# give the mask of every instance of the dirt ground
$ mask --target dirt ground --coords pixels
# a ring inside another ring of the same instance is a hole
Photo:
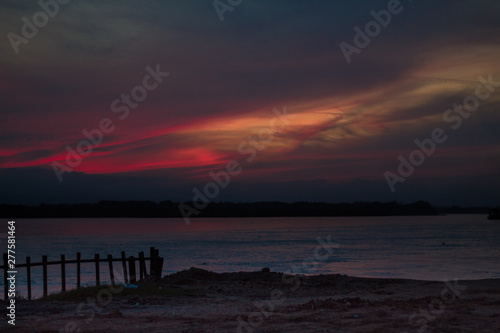
[[[290,276],[274,272],[246,272],[217,274],[199,269],[193,268],[159,279],[147,279],[138,283],[137,294],[131,295],[120,288],[105,290],[83,300],[19,301],[16,305],[16,323],[15,327],[2,320],[0,332],[14,332],[378,332],[382,333],[405,332],[500,332],[500,279],[469,281],[434,282],[409,280],[356,278],[343,275]],[[142,295],[141,290],[147,287],[169,292],[161,295]]]

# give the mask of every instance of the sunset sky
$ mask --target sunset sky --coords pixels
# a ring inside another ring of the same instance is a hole
[[[338,1],[246,0],[219,15],[211,0],[181,1],[104,1],[74,0],[62,6],[35,35],[13,46],[11,32],[23,38],[23,16],[33,23],[33,15],[42,9],[35,1],[1,1],[0,22],[2,34],[0,65],[0,203],[67,203],[106,200],[192,201],[194,190],[214,180],[208,174],[225,170],[228,161],[237,160],[242,171],[230,177],[230,182],[213,201],[303,200],[332,202],[347,201],[427,201],[439,205],[500,205],[500,84],[478,87],[480,77],[500,82],[500,2],[483,0],[401,1],[398,14],[392,14],[390,22],[347,62],[339,45],[344,42],[355,46],[355,26],[364,31],[367,23],[375,18],[369,13],[387,9],[388,1]],[[399,154],[406,159],[417,147],[414,141],[429,139],[436,128],[441,128],[447,137],[404,182],[398,182],[392,192],[383,173],[398,174]],[[102,133],[102,139],[70,172],[56,174],[55,166],[68,166],[67,153],[87,138],[82,132],[97,129],[108,119],[108,133]],[[490,94],[466,117],[450,110],[478,91]],[[132,94],[145,98],[137,104],[122,102],[122,94]],[[164,73],[156,79],[150,74],[156,70]],[[286,112],[285,120],[274,119]]]

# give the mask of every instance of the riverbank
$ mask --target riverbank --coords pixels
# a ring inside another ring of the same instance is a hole
[[[274,272],[215,273],[194,268],[157,279],[147,279],[137,283],[137,288],[110,287],[88,288],[63,294],[52,295],[45,299],[17,302],[15,329],[2,320],[1,331],[26,332],[158,332],[384,332],[439,332],[495,332],[500,318],[500,279],[440,282],[392,279],[357,278],[339,274],[297,277]]]

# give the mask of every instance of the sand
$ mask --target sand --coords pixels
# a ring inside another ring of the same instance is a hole
[[[126,295],[119,289],[106,290],[85,301],[18,301],[16,309],[16,325],[14,329],[3,320],[0,331],[27,332],[378,332],[382,333],[401,332],[500,332],[500,279],[452,281],[442,282],[392,279],[359,278],[342,275],[291,276],[273,272],[244,272],[219,274],[193,268],[158,279],[149,278],[138,283],[137,292],[146,286],[153,286],[175,292],[170,295]]]

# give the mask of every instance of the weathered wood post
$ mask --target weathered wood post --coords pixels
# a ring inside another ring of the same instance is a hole
[[[112,255],[110,254],[108,254],[108,261],[110,273],[110,277],[111,283],[114,288],[115,284],[115,281],[114,276],[113,265],[112,260],[113,262]]]
[[[44,297],[48,295],[47,280],[47,255],[43,255],[42,257],[43,275],[43,295]]]
[[[156,251],[155,247],[150,247],[150,274],[151,276],[155,276],[157,275],[156,268]]]
[[[164,259],[159,256],[159,249],[156,249],[154,250],[155,254],[155,275],[160,278],[161,278],[162,271],[163,267],[163,263]]]
[[[144,279],[146,276],[147,275],[145,261],[145,257],[144,252],[141,251],[139,254],[139,267],[140,275],[139,273],[140,279]]]
[[[81,284],[81,253],[79,252],[77,252],[77,257],[76,261],[77,265],[77,288],[80,288]]]
[[[156,264],[156,276],[160,278],[161,278],[163,266],[164,258],[158,256],[155,260]]]
[[[31,300],[32,295],[31,290],[31,271],[30,260],[30,256],[26,257],[26,261],[27,277],[27,282],[28,296],[28,300]]]
[[[135,260],[134,256],[130,256],[128,259],[129,263],[129,279],[130,283],[135,283],[136,281],[136,273],[135,264]]]
[[[99,265],[100,263],[99,254],[95,254],[95,262],[96,280],[96,286],[100,286],[100,273],[99,269],[100,265]]]
[[[123,273],[124,283],[127,284],[129,283],[127,269],[127,263],[126,258],[125,251],[121,251],[121,257],[122,261]]]
[[[159,257],[159,250],[151,246],[150,251],[150,275],[153,276],[161,277],[163,265],[163,258]]]
[[[63,292],[66,291],[66,281],[65,264],[65,256],[63,253],[61,256],[61,287]]]

